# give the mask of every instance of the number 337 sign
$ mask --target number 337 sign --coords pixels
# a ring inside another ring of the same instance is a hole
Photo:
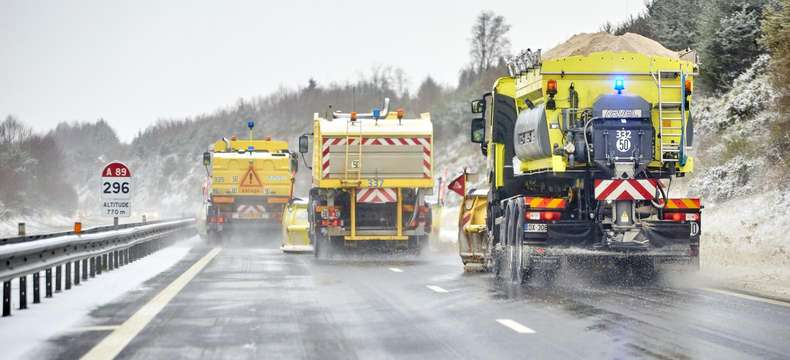
[[[131,172],[127,166],[120,162],[113,162],[106,165],[101,172],[101,190],[102,215],[109,217],[131,217],[132,180],[132,176]]]

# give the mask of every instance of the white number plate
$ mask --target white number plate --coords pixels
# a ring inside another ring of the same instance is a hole
[[[528,232],[538,232],[543,233],[547,232],[547,224],[543,223],[528,223],[526,224],[525,225],[525,231]]]

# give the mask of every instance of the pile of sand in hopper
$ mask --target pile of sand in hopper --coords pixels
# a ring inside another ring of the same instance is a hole
[[[574,35],[568,40],[543,53],[542,60],[551,60],[571,56],[585,56],[595,52],[601,52],[605,51],[618,52],[640,53],[649,56],[658,56],[678,59],[679,55],[675,52],[664,47],[658,42],[637,34],[629,33],[619,36],[614,35],[604,32],[597,33],[583,33]]]

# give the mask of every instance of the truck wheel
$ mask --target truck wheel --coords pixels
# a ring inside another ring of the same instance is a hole
[[[558,272],[558,270],[544,270],[542,276],[543,274],[543,278],[545,285],[550,286],[554,284],[557,278]]]
[[[315,234],[314,254],[315,258],[320,259],[327,259],[331,245],[330,240],[327,236],[324,236],[319,234]]]
[[[510,227],[511,217],[510,215],[511,211],[510,202],[506,201],[500,228],[500,243],[502,246],[503,254],[502,258],[503,260],[502,267],[504,278],[509,280],[512,279],[512,266],[513,254],[512,242],[510,238]]]
[[[493,260],[492,270],[494,273],[496,279],[502,279],[501,273],[502,275],[503,263],[503,252],[501,248],[501,244],[497,244],[495,249],[492,250],[492,254]]]
[[[513,281],[518,284],[522,284],[526,281],[524,266],[524,248],[523,244],[524,234],[524,225],[525,221],[524,216],[525,210],[523,201],[516,201],[513,214],[515,218],[513,221],[513,234],[515,254],[515,269]]]

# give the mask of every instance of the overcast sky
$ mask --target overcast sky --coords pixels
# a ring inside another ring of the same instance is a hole
[[[0,117],[11,113],[42,132],[62,121],[91,121],[103,117],[115,128],[124,141],[130,141],[138,131],[162,118],[180,118],[205,113],[233,103],[239,98],[263,95],[281,86],[292,87],[304,85],[311,76],[323,84],[355,80],[375,66],[397,65],[409,75],[411,88],[415,88],[427,74],[446,84],[455,84],[459,69],[468,62],[468,40],[473,19],[484,8],[505,16],[512,27],[510,37],[514,51],[529,47],[547,49],[576,33],[596,31],[604,21],[620,21],[644,8],[644,0],[472,1],[395,0],[391,1],[236,1],[54,1],[0,0]]]

